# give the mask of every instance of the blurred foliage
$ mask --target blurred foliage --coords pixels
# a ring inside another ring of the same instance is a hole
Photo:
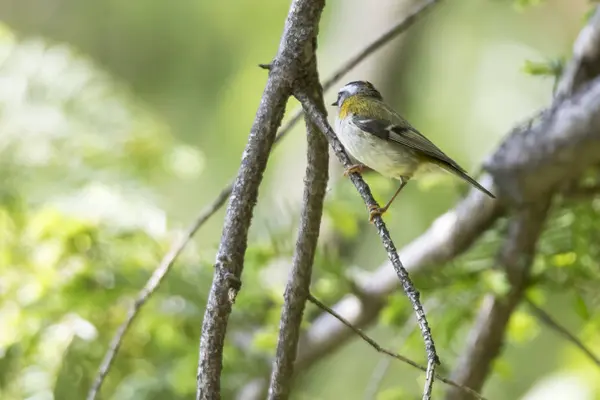
[[[187,220],[234,173],[266,76],[256,65],[273,57],[288,6],[287,2],[244,1],[232,8],[208,2],[155,2],[61,1],[38,4],[30,0],[0,2],[0,15],[11,25],[0,25],[0,309],[0,399],[83,399],[111,338],[137,294]],[[221,220],[217,215],[188,248],[151,301],[144,308],[124,342],[103,389],[103,399],[188,399],[194,394],[198,340]],[[282,294],[296,238],[297,204],[287,204],[276,214],[270,184],[281,193],[289,188],[271,174],[266,180],[245,261],[244,282],[231,318],[224,358],[223,398],[231,398],[252,378],[268,376],[277,336]],[[563,320],[598,350],[600,258],[598,231],[600,204],[596,198],[575,200],[558,199],[534,263],[535,283],[528,295],[538,304]],[[415,284],[431,304],[429,319],[447,372],[461,350],[482,298],[488,293],[501,294],[508,290],[507,281],[493,263],[507,229],[503,219],[463,256],[433,273],[416,277]],[[312,290],[324,303],[333,304],[352,290],[351,278],[376,267],[386,256],[369,227],[363,206],[351,185],[341,182],[328,191],[322,239],[316,256]],[[489,390],[493,399],[517,399],[542,376],[564,370],[580,371],[589,386],[598,385],[586,359],[566,344],[543,339],[547,331],[523,306],[511,319],[507,352],[496,364]],[[296,399],[361,398],[379,354],[356,340],[300,377]],[[444,94],[450,92],[451,102],[476,115],[467,98],[458,103],[452,89],[426,77],[431,64],[416,56],[399,91],[404,96],[419,94],[428,101],[418,113],[414,102],[406,105],[407,113],[420,114],[428,130],[466,123]],[[449,180],[435,180],[407,188],[405,201],[388,214],[398,246],[414,237],[457,196]],[[419,331],[406,328],[414,315],[403,293],[391,295],[373,332],[381,343],[419,361],[423,356]],[[442,41],[427,47],[419,30],[404,49],[412,54],[429,53],[445,60],[445,68],[470,79],[479,64],[469,51],[485,36],[456,31],[454,25],[435,24],[456,42],[467,43],[462,50]],[[382,384],[377,399],[406,399],[418,395],[424,376],[394,361]],[[545,59],[544,55],[514,52],[514,71],[545,76],[559,74],[563,62],[526,62]],[[438,139],[465,156],[474,148],[493,148],[493,134],[464,138],[457,135]],[[372,175],[366,176],[377,199],[387,197],[396,184]],[[541,13],[547,1],[515,1],[493,6]],[[569,54],[552,38],[542,37],[556,47],[546,51],[549,61]],[[290,170],[300,136],[290,138],[292,151],[279,156]],[[512,120],[493,110],[495,119],[484,112],[481,120],[511,124]],[[316,307],[307,306],[305,328],[321,313]],[[482,27],[477,9],[464,17]],[[536,13],[532,30],[549,22]],[[325,23],[336,23],[328,20],[339,3],[328,6]],[[448,58],[448,48],[460,55]],[[458,17],[449,11],[446,20]],[[444,79],[460,85],[460,79]],[[445,389],[436,385],[437,396]]]

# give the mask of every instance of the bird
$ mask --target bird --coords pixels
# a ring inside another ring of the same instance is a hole
[[[468,175],[465,170],[416,129],[405,119],[385,102],[380,92],[369,81],[352,81],[343,86],[338,92],[337,99],[332,105],[338,107],[335,125],[335,133],[348,154],[358,162],[345,169],[344,176],[356,172],[361,172],[367,167],[386,177],[400,180],[400,186],[383,208],[376,205],[369,207],[369,220],[373,223],[375,216],[384,214],[410,179],[431,173],[442,171],[449,172],[460,178],[490,197],[496,199],[493,194]]]

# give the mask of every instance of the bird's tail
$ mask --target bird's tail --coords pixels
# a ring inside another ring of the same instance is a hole
[[[471,185],[490,197],[495,199],[496,197],[492,193],[482,186],[475,180],[468,175],[467,173],[460,169],[458,169],[451,165],[447,165],[445,169],[450,172],[459,177]]]

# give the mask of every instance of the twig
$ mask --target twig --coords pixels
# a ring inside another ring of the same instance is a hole
[[[374,222],[381,240],[395,271],[401,282],[405,293],[411,302],[416,315],[425,344],[428,362],[428,371],[424,391],[423,400],[430,399],[430,396],[435,368],[439,361],[429,326],[419,298],[420,294],[415,288],[406,270],[402,264],[388,230],[381,216],[375,216]],[[311,119],[327,137],[336,155],[342,164],[347,168],[351,165],[351,161],[323,114],[307,94],[296,88],[294,95],[301,103],[306,113]],[[350,173],[350,178],[369,209],[378,206],[372,195],[369,187],[358,173]]]
[[[294,256],[292,262],[292,266],[284,294],[284,302],[280,322],[280,328],[276,353],[274,360],[271,381],[268,398],[272,400],[283,400],[289,398],[291,387],[303,314],[310,287],[312,270],[323,210],[323,205],[328,179],[328,163],[329,159],[328,142],[309,119],[305,117],[307,132],[307,164],[305,181],[303,207]],[[318,78],[316,66],[316,55],[310,67],[310,77],[315,80],[318,88]],[[321,111],[325,112],[322,93],[318,92],[314,94],[315,101],[320,102]]]
[[[370,44],[359,53],[348,61],[341,67],[329,78],[322,84],[324,91],[328,90],[331,86],[337,82],[347,73],[357,65],[377,50],[397,36],[404,32],[424,15],[426,11],[442,0],[428,0],[422,2],[407,14],[406,14],[402,20]]]
[[[140,310],[154,292],[160,285],[181,252],[199,228],[223,206],[233,189],[233,179],[225,186],[211,204],[204,209],[184,234],[187,239],[174,243],[142,290],[140,291],[134,304],[129,311],[125,321],[120,325],[111,342],[100,367],[93,385],[88,394],[87,400],[93,400],[97,397],[106,376],[120,348],[120,344]],[[335,84],[347,73],[365,59],[384,45],[408,29],[431,6],[440,0],[430,0],[420,5],[403,19],[341,66],[323,84],[324,90],[328,90]],[[299,122],[303,114],[300,107],[293,115],[279,130],[274,143],[278,143],[289,134],[294,126]],[[272,64],[260,64],[260,68],[271,69]]]
[[[392,359],[388,357],[383,357],[375,368],[372,374],[364,394],[364,399],[367,400],[376,399],[380,386],[386,374]],[[399,344],[405,342],[415,329],[416,327],[416,320],[412,319],[407,320],[400,332],[398,334],[394,341]],[[431,311],[431,307],[432,301],[429,301],[424,304],[424,308],[429,314]]]
[[[248,233],[258,195],[258,191],[271,149],[285,110],[286,103],[293,90],[293,84],[301,77],[312,58],[321,14],[325,4],[324,0],[294,0],[291,5],[277,54],[271,66],[268,80],[249,137],[238,174],[231,194],[218,253],[216,258],[215,271],[206,307],[201,334],[197,381],[196,400],[211,400],[220,398],[220,380],[224,342],[231,309],[241,285],[241,276],[244,264]]]
[[[110,343],[109,348],[102,361],[93,384],[87,395],[87,400],[96,400],[106,376],[112,365],[125,335],[128,331],[141,308],[160,285],[174,263],[200,226],[202,226],[225,202],[229,195],[229,190],[223,189],[214,202],[205,209],[196,219],[192,225],[188,228],[180,239],[175,242],[161,261],[159,265],[138,295],[128,311],[125,321],[120,325]]]
[[[360,329],[356,327],[335,311],[317,299],[310,293],[307,299],[322,310],[335,318],[366,342],[377,351],[383,354],[385,354],[424,372],[428,373],[431,369],[423,366],[406,357],[382,347]],[[482,395],[468,387],[459,384],[436,373],[434,376],[439,381],[468,393],[478,399],[486,400]]]
[[[530,299],[526,298],[525,300],[535,316],[550,328],[555,331],[578,348],[593,362],[598,366],[600,366],[600,358],[580,340],[565,327],[562,325],[544,310],[538,306]]]

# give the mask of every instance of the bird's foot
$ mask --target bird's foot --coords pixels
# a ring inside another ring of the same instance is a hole
[[[363,164],[354,164],[344,170],[344,176],[346,177],[353,173],[357,172],[358,173],[362,173],[365,167]]]
[[[373,205],[369,206],[369,222],[374,224],[374,220],[376,216],[382,216],[387,210],[383,208],[381,208],[377,205]]]

